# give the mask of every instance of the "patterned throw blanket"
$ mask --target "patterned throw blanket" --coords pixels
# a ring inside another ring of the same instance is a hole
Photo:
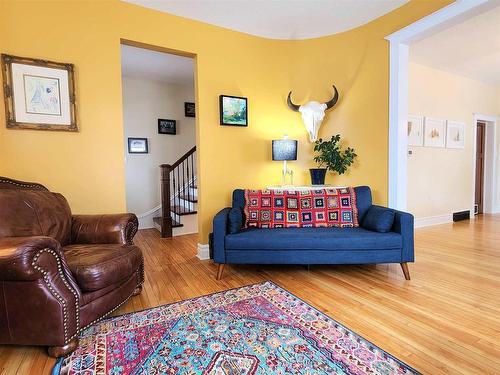
[[[356,195],[353,187],[294,191],[292,190],[245,190],[245,205],[246,227],[271,228],[298,227],[358,227],[358,212],[356,204]]]

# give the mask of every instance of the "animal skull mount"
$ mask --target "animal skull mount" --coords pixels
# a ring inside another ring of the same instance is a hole
[[[320,103],[316,101],[311,101],[302,105],[297,105],[292,102],[291,97],[292,92],[290,91],[288,95],[287,102],[288,106],[294,111],[301,113],[302,119],[309,136],[311,142],[317,141],[319,129],[324,118],[326,110],[332,108],[337,103],[339,95],[335,85],[333,85],[334,93],[332,99],[324,103]]]

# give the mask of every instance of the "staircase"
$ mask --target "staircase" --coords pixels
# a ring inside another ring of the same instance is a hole
[[[166,164],[160,165],[161,173],[161,192],[162,216],[153,218],[154,223],[157,225],[162,237],[172,237],[174,233],[174,229],[183,227],[189,215],[196,215],[198,198],[197,189],[196,156],[196,146],[191,149],[172,165]],[[195,216],[190,220],[196,220]]]

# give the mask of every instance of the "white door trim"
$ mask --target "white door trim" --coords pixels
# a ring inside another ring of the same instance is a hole
[[[495,7],[500,4],[500,0],[457,0],[457,1],[429,15],[386,37],[390,44],[389,123],[389,132],[388,173],[389,177],[388,186],[388,205],[394,209],[407,210],[407,130],[408,106],[408,70],[409,44],[419,40]]]
[[[497,155],[497,145],[498,141],[497,136],[497,124],[498,118],[496,116],[474,113],[473,120],[473,143],[472,164],[473,168],[472,179],[473,192],[472,196],[471,213],[474,213],[475,205],[475,188],[476,166],[476,152],[477,130],[477,121],[486,122],[485,136],[485,156],[484,165],[485,165],[483,198],[484,200],[484,213],[499,213],[500,211],[499,202],[496,202],[497,183],[497,172],[495,166]]]

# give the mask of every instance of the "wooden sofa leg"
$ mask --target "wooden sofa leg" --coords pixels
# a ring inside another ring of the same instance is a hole
[[[404,263],[400,263],[401,265],[402,270],[404,274],[406,280],[410,280],[410,274],[409,270],[408,265],[405,261]]]
[[[79,342],[80,341],[76,338],[72,340],[66,345],[58,347],[49,347],[48,350],[48,355],[51,357],[56,358],[65,356],[71,353],[78,348]]]
[[[219,264],[218,266],[217,275],[216,279],[219,280],[221,280],[224,269],[225,264]]]

